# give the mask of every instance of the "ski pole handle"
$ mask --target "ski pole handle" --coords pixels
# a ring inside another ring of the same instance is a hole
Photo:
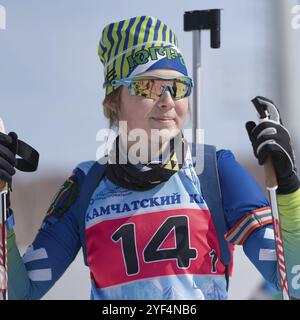
[[[276,193],[276,189],[278,188],[278,184],[276,174],[272,160],[270,155],[268,156],[264,164],[265,181],[266,187],[268,191],[273,219],[274,231],[277,257],[280,279],[282,295],[284,300],[290,300],[287,276],[285,259],[284,254],[283,243],[281,230],[280,219],[278,209]],[[259,123],[270,120],[270,115],[266,105],[259,102],[258,97],[255,97],[252,101],[257,111],[259,118]]]
[[[273,163],[271,157],[269,156],[266,160],[264,166],[265,180],[266,188],[269,189],[277,189],[278,185],[277,179]]]
[[[7,191],[7,183],[1,180],[0,181],[0,192],[5,191]],[[0,118],[0,132],[5,133],[4,123],[3,122],[1,116]]]
[[[270,156],[265,160],[264,167],[265,179],[266,187],[269,191],[271,189],[276,190],[278,186],[278,184],[276,174],[272,160]],[[258,114],[260,123],[269,120],[269,112],[266,105],[259,103],[257,97],[251,100],[254,105]]]

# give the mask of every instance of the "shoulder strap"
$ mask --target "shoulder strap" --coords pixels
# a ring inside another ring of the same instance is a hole
[[[212,145],[208,145],[204,144],[204,169],[202,173],[198,176],[200,181],[202,193],[205,200],[210,210],[216,230],[219,243],[220,247],[220,258],[221,262],[225,265],[226,271],[225,275],[227,283],[227,288],[228,290],[229,272],[229,267],[231,256],[228,244],[224,237],[226,230],[225,217],[223,209],[221,189],[220,187],[217,163],[216,147]],[[196,147],[195,143],[192,146],[192,154],[195,155]]]
[[[78,221],[79,231],[82,246],[85,265],[88,265],[87,260],[86,248],[85,225],[85,214],[87,209],[89,205],[90,199],[92,195],[100,181],[103,177],[106,169],[106,165],[101,164],[96,161],[90,169],[85,177],[83,182],[81,188],[77,202],[76,208],[77,212],[76,211]]]

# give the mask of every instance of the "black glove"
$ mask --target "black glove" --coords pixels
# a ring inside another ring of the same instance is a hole
[[[12,178],[12,177],[15,173],[16,159],[16,154],[18,146],[18,138],[16,133],[12,132],[7,135],[3,133],[0,132],[0,180],[4,181],[8,183],[9,187],[11,186]]]
[[[297,175],[297,171],[295,165],[295,159],[294,152],[292,147],[290,135],[287,129],[283,126],[278,109],[276,107],[272,101],[263,97],[256,97],[253,101],[257,109],[264,110],[268,118],[257,125],[254,121],[250,121],[246,123],[246,128],[253,147],[254,153],[258,160],[260,165],[263,165],[268,157],[271,157],[277,177],[278,185],[277,194],[286,194],[294,192],[300,187],[300,183]]]

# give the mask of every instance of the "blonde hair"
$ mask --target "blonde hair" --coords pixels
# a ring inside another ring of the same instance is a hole
[[[120,87],[108,95],[107,95],[103,101],[103,109],[104,115],[109,121],[109,128],[111,128],[118,125],[119,116],[120,108],[121,94],[121,90],[122,86],[120,86]]]

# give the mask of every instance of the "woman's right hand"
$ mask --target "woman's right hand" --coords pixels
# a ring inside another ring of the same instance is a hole
[[[11,185],[12,180],[12,176],[16,173],[15,167],[16,163],[17,141],[18,137],[16,133],[12,132],[11,131],[8,135],[0,132],[0,181],[3,181]]]

